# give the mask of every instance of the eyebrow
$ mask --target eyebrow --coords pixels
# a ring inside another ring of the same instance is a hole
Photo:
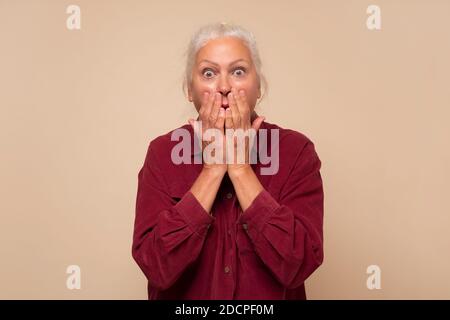
[[[203,62],[205,62],[218,66],[220,65],[216,63],[207,59],[204,59],[200,61],[199,64]],[[240,58],[242,59],[238,59],[230,63],[230,65],[233,65],[237,63],[238,62],[243,61],[248,63],[248,61],[244,59]]]

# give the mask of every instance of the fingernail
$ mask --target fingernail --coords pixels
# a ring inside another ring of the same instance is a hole
[[[225,109],[224,108],[220,108],[219,114],[220,116],[224,116],[225,114]]]

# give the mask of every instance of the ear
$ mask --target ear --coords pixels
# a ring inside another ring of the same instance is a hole
[[[193,101],[192,92],[189,86],[188,89],[188,99],[191,103]]]
[[[259,82],[258,80],[258,93],[257,98],[259,99],[261,96],[261,80],[262,79],[258,78]]]

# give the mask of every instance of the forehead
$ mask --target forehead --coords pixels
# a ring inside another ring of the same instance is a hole
[[[241,39],[234,37],[224,37],[222,38],[214,39],[207,42],[198,52],[196,58],[196,63],[200,63],[204,59],[212,61],[221,64],[226,64],[229,62],[234,61],[238,59],[244,59],[251,63],[251,56],[250,51],[243,41]]]

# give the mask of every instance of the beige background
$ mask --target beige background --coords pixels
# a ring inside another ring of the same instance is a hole
[[[253,32],[257,38],[270,88],[268,95],[258,108],[268,121],[303,132],[313,140],[323,164],[322,170],[325,192],[325,263],[306,282],[308,297],[312,299],[349,299],[450,298],[450,207],[449,203],[450,159],[449,139],[450,5],[450,1],[225,1],[34,1],[0,0],[0,196],[0,298],[115,299],[146,299],[146,280],[130,255],[138,171],[142,165],[149,140],[183,124],[196,112],[180,91],[184,52],[192,32],[205,23],[227,21],[241,24]],[[67,290],[66,285],[66,267],[72,263],[82,267],[81,290]],[[81,30],[69,31],[66,27],[66,6],[77,3],[81,8]],[[366,9],[371,3],[381,6],[382,30],[368,31]],[[373,264],[381,266],[381,290],[368,290],[366,268]]]

